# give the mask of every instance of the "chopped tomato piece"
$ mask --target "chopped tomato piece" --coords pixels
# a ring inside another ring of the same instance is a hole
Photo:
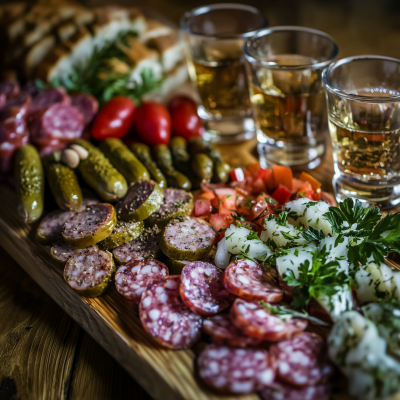
[[[218,243],[225,237],[225,231],[220,231],[222,232],[217,232],[217,235],[215,240],[217,244]]]
[[[230,171],[230,174],[232,181],[241,182],[245,181],[245,176],[244,172],[242,168],[237,168]]]
[[[253,213],[253,221],[261,225],[263,224],[263,219],[267,217],[271,212],[269,205],[264,198],[262,198],[252,207]]]
[[[318,192],[313,193],[312,198],[315,201],[320,201],[321,199],[321,192],[319,191],[320,192],[316,191]]]
[[[203,199],[198,199],[195,201],[194,210],[194,214],[199,217],[202,216],[208,216],[211,214],[212,208],[210,201],[211,200]]]
[[[229,227],[233,222],[233,218],[228,214],[211,214],[210,217],[209,221],[215,232],[219,232],[221,229],[225,229]]]
[[[283,166],[275,165],[273,167],[273,172],[275,184],[281,184],[283,185],[291,191],[292,189],[292,183],[293,177],[291,168]]]
[[[263,181],[265,182],[267,189],[269,192],[273,192],[275,188],[276,190],[277,185],[275,184],[274,175],[272,169],[266,169],[263,177]]]
[[[259,162],[255,162],[248,165],[247,169],[250,173],[254,179],[257,179],[258,174],[261,167]]]
[[[220,189],[215,189],[215,192],[217,196],[218,196],[225,208],[229,210],[233,210],[235,209],[235,205],[236,193],[235,189],[229,188],[218,188]]]
[[[299,179],[293,178],[292,183],[292,192],[294,193],[298,192],[301,188],[306,182]]]
[[[279,204],[283,204],[282,205],[290,201],[292,193],[291,192],[287,187],[282,184],[279,184],[278,188],[276,189],[272,195],[273,198],[279,202]]]
[[[253,182],[252,189],[252,194],[256,195],[262,192],[265,192],[266,190],[266,186],[263,180],[261,179],[257,179]]]
[[[252,209],[253,205],[257,202],[255,200],[248,198],[238,198],[236,201],[236,210],[240,213],[245,216],[252,216]]]
[[[315,191],[321,187],[321,183],[313,177],[307,173],[303,171],[300,176],[300,180],[305,181],[310,183],[314,191]]]
[[[310,183],[308,182],[306,182],[300,189],[297,194],[296,197],[297,198],[309,198],[310,200],[314,200],[313,195],[314,195],[314,191],[312,188]]]
[[[256,179],[262,179],[264,182],[264,180],[268,173],[266,172],[269,170],[264,169],[260,167],[260,168],[257,174]]]
[[[249,197],[250,195],[250,193],[244,189],[243,189],[239,187],[235,187],[236,196],[235,197],[239,195],[241,197]]]
[[[214,198],[216,197],[213,192],[209,191],[201,193],[198,197],[204,199],[206,199],[210,201]]]
[[[219,198],[218,197],[214,197],[214,198],[210,200],[210,203],[212,207],[219,209],[219,206],[221,202]]]

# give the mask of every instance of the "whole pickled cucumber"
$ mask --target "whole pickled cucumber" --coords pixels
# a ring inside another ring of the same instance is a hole
[[[169,186],[188,191],[191,189],[192,185],[189,179],[184,175],[175,169],[173,165],[171,153],[169,149],[166,145],[156,145],[152,150],[154,158],[157,164],[163,173],[166,177]]]
[[[111,163],[100,150],[87,141],[82,139],[78,139],[74,142],[87,150],[89,154],[86,159],[80,161],[78,169],[83,178],[90,187],[95,190],[100,197],[105,201],[112,202],[124,197],[127,192],[128,187],[125,178],[115,169]]]
[[[223,162],[222,158],[219,152],[215,148],[211,142],[206,141],[201,138],[195,138],[188,141],[188,151],[190,154],[192,156],[203,153],[210,157],[214,164],[213,174],[212,181],[216,183],[222,182],[224,183],[228,180],[229,176],[230,167],[227,163]]]
[[[125,178],[129,186],[135,183],[140,179],[149,180],[151,176],[145,167],[120,139],[113,138],[109,138],[100,143],[99,148],[111,162],[114,166]]]
[[[26,145],[18,148],[15,155],[14,174],[17,196],[18,206],[17,204],[18,211],[22,218],[28,223],[32,223],[40,218],[42,214],[44,206],[44,176],[42,164],[38,152],[34,146],[30,145]]]
[[[136,143],[131,146],[131,149],[134,154],[143,164],[147,169],[152,179],[153,180],[158,183],[158,184],[161,189],[165,189],[167,186],[167,182],[165,177],[157,165],[152,159],[149,148],[147,145],[140,143]]]
[[[194,172],[199,178],[207,180],[210,180],[213,175],[213,162],[210,157],[209,158],[206,154],[200,153],[195,155],[194,154],[191,165]]]
[[[49,184],[51,192],[59,208],[63,210],[79,211],[81,209],[83,196],[75,172],[67,166],[59,162],[55,161],[53,154],[47,156],[43,159],[43,163],[47,180]]]

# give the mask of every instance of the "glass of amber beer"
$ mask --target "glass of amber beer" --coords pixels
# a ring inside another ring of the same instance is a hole
[[[324,155],[328,128],[325,94],[321,76],[323,69],[332,62],[338,52],[338,47],[331,37],[320,31],[299,27],[283,26],[260,31],[247,41],[244,47],[251,100],[259,144],[258,148],[261,160],[269,164],[279,164],[301,168],[315,168],[321,161]]]
[[[326,87],[329,124],[335,167],[335,174],[333,182],[337,199],[342,200],[347,197],[356,197],[368,204],[375,204],[381,207],[390,207],[400,203],[400,153],[399,149],[400,133],[400,60],[378,56],[357,56],[336,61],[323,71],[323,80]]]
[[[208,6],[204,6],[185,13],[181,20],[181,27],[184,33],[185,46],[190,78],[197,88],[201,103],[198,109],[199,116],[205,121],[206,130],[205,139],[220,142],[234,142],[251,138],[255,133],[242,49],[246,39],[254,35],[256,31],[267,26],[267,22],[262,13],[254,7],[238,4],[216,4]]]

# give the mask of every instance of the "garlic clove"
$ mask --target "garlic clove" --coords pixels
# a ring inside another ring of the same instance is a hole
[[[71,149],[75,151],[78,155],[81,161],[87,159],[88,155],[88,151],[86,149],[81,146],[77,144],[72,144],[68,147]]]
[[[61,154],[61,161],[69,167],[73,169],[74,169],[79,165],[79,161],[80,161],[78,153],[74,150],[70,149],[64,149]]]

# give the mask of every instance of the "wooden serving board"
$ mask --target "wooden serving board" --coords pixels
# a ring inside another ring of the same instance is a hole
[[[27,225],[18,217],[15,206],[15,193],[11,187],[0,184],[0,244],[63,310],[69,315],[123,366],[132,377],[156,400],[168,400],[172,399],[187,400],[258,400],[258,395],[238,396],[222,396],[211,391],[197,379],[195,369],[195,358],[204,346],[204,343],[200,343],[190,350],[174,351],[165,349],[155,344],[142,328],[135,310],[116,290],[114,284],[103,296],[94,299],[82,298],[69,288],[63,278],[63,270],[53,262],[49,254],[49,247],[38,244],[33,238],[38,224]],[[255,140],[233,145],[220,145],[219,148],[225,160],[233,166],[245,166],[251,162],[256,161]],[[331,154],[329,150],[323,165],[312,173],[323,183],[323,189],[331,192],[332,167]]]

